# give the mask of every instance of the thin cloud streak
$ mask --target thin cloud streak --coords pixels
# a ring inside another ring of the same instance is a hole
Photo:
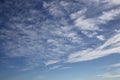
[[[71,63],[85,61],[92,60],[106,56],[112,54],[116,54],[116,53],[120,54],[120,45],[115,46],[117,45],[115,44],[118,44],[120,41],[120,34],[116,34],[116,35],[112,37],[102,45],[99,47],[95,49],[88,49],[81,51],[79,51],[75,53],[70,54],[68,57],[68,61],[66,61]]]
[[[106,73],[102,75],[97,75],[98,77],[109,78],[120,78],[120,74],[116,74]]]

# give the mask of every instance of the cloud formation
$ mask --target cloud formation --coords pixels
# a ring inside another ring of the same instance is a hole
[[[95,49],[90,48],[80,51],[77,52],[70,55],[69,54],[68,61],[68,62],[72,63],[75,62],[86,61],[95,59],[106,56],[112,54],[116,54],[116,53],[120,54],[120,45],[116,45],[119,44],[120,40],[120,34],[116,34],[116,35],[109,39],[102,45],[99,47]]]
[[[120,12],[119,1],[115,0],[82,0],[68,1],[64,0],[60,1],[59,0],[47,1],[37,0],[33,1],[29,0],[20,2],[7,0],[6,2],[1,5],[0,6],[0,13],[2,17],[0,20],[0,53],[4,55],[1,58],[3,62],[6,59],[13,59],[20,58],[23,60],[24,66],[23,64],[24,69],[21,70],[28,70],[33,69],[36,67],[45,66],[49,67],[50,65],[59,64],[65,64],[65,62],[70,63],[92,60],[112,54],[116,53],[120,53],[120,34],[118,30],[119,30],[119,23],[118,19],[120,18]],[[97,8],[96,9],[95,8],[93,12],[93,7]],[[18,65],[14,64],[12,65],[16,66]],[[3,57],[7,57],[8,58],[3,58]],[[101,4],[103,4],[102,8]],[[92,4],[95,3],[94,5]],[[4,11],[3,9],[4,6]]]
[[[98,77],[109,78],[120,78],[120,74],[116,74],[106,73],[102,75],[97,75]]]

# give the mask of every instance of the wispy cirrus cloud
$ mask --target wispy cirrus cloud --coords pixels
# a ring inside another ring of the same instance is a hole
[[[106,56],[112,54],[116,54],[116,53],[120,54],[120,45],[116,45],[119,44],[120,38],[120,34],[116,34],[116,35],[107,40],[104,44],[99,47],[95,49],[90,48],[80,51],[77,52],[69,55],[68,57],[68,61],[66,62],[74,63],[75,62],[86,61],[95,59]]]
[[[71,68],[73,67],[64,67],[60,68],[60,70],[72,69]]]
[[[27,4],[26,2],[24,6],[22,6],[22,12],[21,10],[18,15],[17,13],[16,16],[12,16],[8,22],[6,26],[10,27],[8,28],[10,29],[3,27],[5,28],[0,29],[0,40],[2,40],[2,44],[0,47],[2,51],[0,52],[4,52],[4,54],[10,58],[25,58],[24,65],[24,69],[22,69],[23,71],[33,69],[36,67],[43,65],[48,65],[46,66],[59,62],[60,58],[66,54],[68,54],[68,51],[77,47],[79,46],[72,46],[72,44],[80,44],[82,41],[82,39],[80,35],[71,28],[72,27],[67,20],[63,17],[58,20],[50,19],[49,16],[51,15],[54,17],[60,17],[65,14],[63,12],[64,10],[60,8],[59,3],[53,2],[55,1],[47,2],[43,2],[43,4],[41,5],[36,5],[40,8],[39,9],[33,8],[35,7],[34,4],[29,3],[29,1],[29,0]],[[15,3],[15,10],[12,10],[15,11],[20,8],[19,7],[16,7],[25,3],[20,3],[20,5],[16,5],[19,3]],[[38,10],[42,8],[38,6],[43,6],[44,10]],[[11,16],[14,12],[11,12],[7,15]],[[23,8],[23,7],[30,7],[28,8]],[[32,5],[30,6],[32,7],[28,6],[26,5]],[[47,12],[47,14],[43,14],[46,12]],[[12,8],[10,7],[9,7],[10,9]],[[6,15],[8,14],[6,13],[5,13]],[[36,4],[37,0],[35,3]],[[27,13],[27,17],[26,15]]]
[[[52,70],[55,70],[60,68],[62,66],[60,65],[55,65],[57,66],[53,66],[48,69]]]
[[[71,67],[63,66],[61,65],[55,65],[51,67],[48,68],[51,70],[65,70],[73,68]]]
[[[112,79],[117,79],[115,78],[119,79],[120,77],[120,63],[115,63],[110,65],[109,65],[106,67],[104,68],[110,68],[112,70],[102,73],[104,74],[96,75],[98,77]]]
[[[99,3],[106,3],[107,6],[110,6],[115,5],[113,6],[118,5],[120,4],[120,1],[118,0],[86,0],[89,1]]]
[[[97,74],[98,77],[109,78],[120,78],[120,74],[116,74],[108,73],[104,73],[106,74],[98,75]]]
[[[117,16],[118,18],[120,14],[120,10],[118,7],[117,9],[113,9],[108,11],[104,11],[103,10],[102,15],[99,16],[94,18],[86,18],[85,15],[84,15],[87,10],[85,9],[79,11],[70,15],[71,17],[71,19],[75,19],[74,22],[75,26],[76,26],[82,30],[100,30],[99,27],[99,25],[104,24],[108,22],[117,18]]]
[[[120,68],[120,63],[115,63],[117,64],[113,64],[108,67],[119,68]]]
[[[60,62],[60,60],[51,60],[49,61],[48,61],[44,64],[47,65],[45,66],[50,65]]]
[[[115,18],[119,17],[120,13],[120,8],[116,8],[118,9],[113,9],[109,11],[105,11],[107,12],[103,11],[102,15],[98,17],[98,20],[100,20],[100,23],[104,24],[105,23],[112,20],[117,19]]]
[[[0,18],[0,22],[6,23],[0,28],[0,53],[2,53],[6,56],[12,59],[15,58],[25,58],[24,63],[24,67],[23,71],[26,70],[34,69],[35,67],[39,67],[42,65],[49,67],[51,65],[53,65],[59,63],[64,64],[64,62],[67,58],[67,62],[73,63],[74,62],[84,61],[96,59],[110,54],[117,53],[119,52],[119,40],[120,42],[119,35],[119,31],[115,31],[111,30],[115,36],[111,36],[111,38],[109,39],[105,37],[110,35],[105,32],[103,28],[107,28],[105,25],[105,27],[102,25],[109,23],[109,21],[115,20],[119,18],[120,13],[120,9],[119,7],[111,8],[106,8],[102,7],[103,9],[99,8],[99,4],[104,3],[104,5],[109,6],[111,6],[107,4],[112,4],[119,5],[116,0],[107,1],[101,0],[84,0],[78,1],[80,0],[72,1],[66,1],[62,0],[62,1],[57,0],[53,1],[42,1],[37,0],[32,2],[28,0],[28,1],[20,3],[16,2],[11,4],[14,4],[14,9],[11,7],[8,0],[5,4],[4,8],[6,12],[3,13],[1,8],[0,10],[5,18]],[[97,2],[98,5],[92,5],[87,3],[92,2]],[[92,6],[96,7],[95,11],[92,10]],[[94,48],[90,46],[94,44]],[[95,14],[95,17],[90,15]],[[8,15],[7,11],[10,12]],[[40,4],[38,6],[38,3],[42,3]],[[3,22],[4,20],[8,22]],[[98,10],[100,9],[100,11],[96,11]],[[25,6],[20,6],[23,5]],[[117,30],[116,26],[115,27]],[[104,49],[107,48],[109,49]]]

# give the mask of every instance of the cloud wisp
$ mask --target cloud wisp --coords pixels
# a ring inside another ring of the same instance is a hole
[[[120,74],[114,74],[110,73],[106,73],[102,75],[97,75],[98,77],[109,78],[120,78]]]
[[[66,62],[74,63],[75,62],[86,61],[95,59],[106,56],[112,54],[116,54],[116,53],[120,54],[120,45],[116,45],[119,44],[120,40],[120,34],[116,34],[116,35],[107,40],[104,44],[99,47],[95,49],[93,49],[91,48],[80,51],[77,52],[70,55],[69,54],[68,61]]]

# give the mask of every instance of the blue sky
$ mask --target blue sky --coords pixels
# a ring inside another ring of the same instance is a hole
[[[97,80],[120,80],[120,0],[0,0],[0,80]]]

